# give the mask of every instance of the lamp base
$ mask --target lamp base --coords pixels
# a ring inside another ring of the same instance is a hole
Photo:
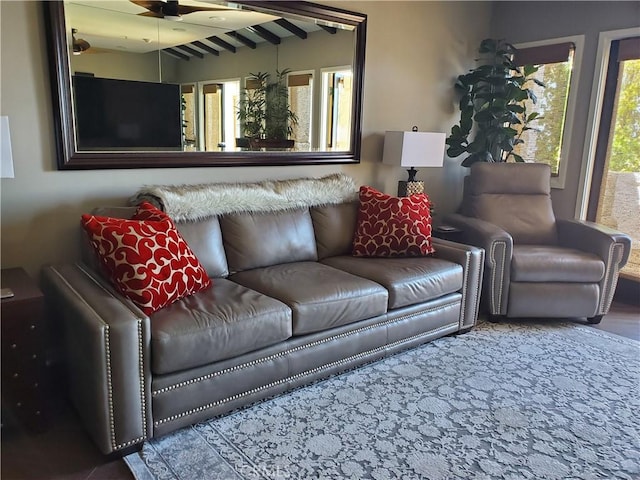
[[[398,181],[398,196],[403,197],[409,196],[415,194],[424,193],[424,181]]]

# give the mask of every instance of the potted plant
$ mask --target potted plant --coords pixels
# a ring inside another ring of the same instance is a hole
[[[245,88],[243,96],[239,103],[238,116],[242,126],[245,143],[251,148],[292,148],[295,141],[289,138],[293,132],[293,127],[298,123],[297,115],[290,109],[288,89],[286,82],[287,74],[291,71],[287,69],[280,71],[276,70],[276,80],[271,82],[271,75],[267,72],[250,73],[250,79],[253,88]]]
[[[460,113],[460,122],[451,128],[451,133],[445,142],[448,146],[447,153],[450,157],[457,157],[465,153],[469,154],[462,162],[463,166],[468,167],[479,161],[489,162],[524,161],[522,157],[514,152],[514,147],[525,142],[521,138],[523,132],[532,129],[530,124],[541,117],[535,112],[527,112],[526,101],[537,102],[537,98],[529,86],[533,82],[543,87],[543,83],[531,76],[537,72],[538,67],[530,65],[519,67],[512,61],[516,48],[503,40],[486,39],[481,42],[479,50],[481,65],[456,79],[455,88],[462,95],[459,103]],[[475,125],[474,136],[470,138]]]

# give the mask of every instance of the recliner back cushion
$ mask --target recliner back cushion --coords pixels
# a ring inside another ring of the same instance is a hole
[[[298,209],[289,211],[264,213],[247,213],[231,214],[220,217],[220,223],[225,251],[227,256],[227,262],[231,273],[257,268],[300,261],[316,261],[317,257],[313,226],[309,209]]]
[[[470,210],[471,216],[484,220],[499,226],[512,235],[515,244],[557,244],[556,225],[550,195],[550,167],[545,164],[523,163],[477,163],[472,166],[468,185],[470,192],[465,203],[465,208]]]

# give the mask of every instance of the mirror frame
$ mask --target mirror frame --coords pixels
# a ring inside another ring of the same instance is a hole
[[[273,151],[213,152],[127,152],[82,152],[76,150],[70,72],[70,63],[66,31],[64,5],[63,0],[43,1],[52,95],[58,170],[109,169],[226,166],[266,166],[345,163],[360,163],[363,86],[367,15],[303,1],[238,1],[234,3],[257,9],[262,9],[354,26],[356,37],[353,68],[352,130],[350,150],[344,151],[327,151],[293,152]]]

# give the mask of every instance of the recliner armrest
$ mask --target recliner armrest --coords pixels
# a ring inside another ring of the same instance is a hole
[[[488,303],[489,313],[495,315],[506,315],[510,275],[510,266],[513,249],[513,239],[509,233],[494,224],[478,219],[454,213],[444,216],[444,223],[460,228],[462,242],[485,249],[485,266],[487,270],[483,280],[485,296]]]
[[[463,269],[462,303],[459,330],[467,330],[473,327],[477,321],[484,268],[484,249],[468,245],[466,245],[436,238],[432,238],[435,251],[434,257],[447,260],[461,265]]]
[[[557,219],[556,223],[558,232],[559,242],[563,247],[573,248],[589,252],[597,255],[605,261],[612,256],[614,247],[619,246],[622,255],[619,259],[620,264],[620,268],[624,266],[628,260],[631,247],[631,238],[626,234],[605,226],[592,222],[580,220]]]
[[[106,454],[121,450],[142,442],[152,434],[151,401],[150,348],[150,320],[134,304],[119,294],[96,273],[83,263],[45,266],[42,273],[42,287],[55,315],[62,323],[67,373],[71,399],[100,450]]]
[[[615,292],[619,271],[627,263],[631,249],[631,239],[628,235],[605,226],[592,222],[580,220],[557,219],[556,223],[558,232],[559,244],[568,248],[572,248],[595,254],[602,259],[605,264],[605,272],[603,280],[599,284],[602,293],[597,315],[603,315],[608,312]]]

